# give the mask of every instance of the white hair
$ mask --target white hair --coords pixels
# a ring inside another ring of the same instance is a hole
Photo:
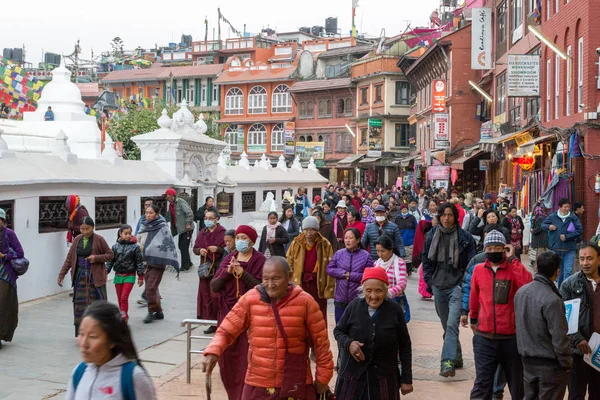
[[[358,289],[358,297],[361,298],[365,298],[364,290],[364,286],[365,285],[361,284]],[[385,290],[387,291],[387,295],[389,298],[390,294],[388,288],[389,290],[389,285],[382,282],[384,285]]]

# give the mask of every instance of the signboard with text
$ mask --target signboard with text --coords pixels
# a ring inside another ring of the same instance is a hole
[[[368,119],[368,150],[367,157],[381,157],[382,151],[382,131],[383,125],[382,120],[378,119]]]
[[[491,121],[487,121],[481,125],[480,132],[480,139],[482,140],[487,139],[491,139],[492,137],[492,123]]]
[[[442,140],[449,141],[449,117],[447,113],[439,113],[434,115],[434,140]]]
[[[446,80],[432,80],[432,112],[437,113],[446,113]]]
[[[295,148],[295,155],[299,157],[301,161],[302,160],[309,160],[312,156],[314,160],[324,160],[324,142],[297,142]]]
[[[482,70],[493,69],[492,48],[492,8],[472,8],[472,30],[471,53],[471,69]]]
[[[540,97],[540,55],[526,55],[508,54],[507,81],[507,97]]]
[[[431,166],[427,168],[428,179],[431,180],[448,180],[450,172],[450,166]]]
[[[287,155],[294,155],[294,142],[295,126],[295,122],[291,121],[285,122],[284,140],[285,138],[284,154]]]
[[[444,140],[436,140],[435,143],[435,148],[439,150],[446,150],[451,148],[450,143],[450,141]]]

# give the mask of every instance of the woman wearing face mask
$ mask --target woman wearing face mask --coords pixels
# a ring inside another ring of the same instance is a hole
[[[271,211],[268,215],[268,220],[267,225],[263,228],[259,247],[259,251],[264,254],[266,258],[270,258],[272,256],[280,256],[285,257],[286,252],[285,249],[285,245],[289,244],[290,240],[286,230],[278,220],[278,216],[277,212]]]
[[[412,379],[412,353],[410,337],[401,307],[388,296],[389,277],[383,268],[366,268],[362,280],[362,291],[361,296],[351,302],[334,330],[334,335],[340,349],[340,362],[338,366],[338,378],[335,390],[336,398],[347,400],[378,399],[400,399],[400,394],[405,395],[413,392]],[[403,372],[399,374],[399,363]]]
[[[505,228],[500,225],[500,218],[497,212],[493,210],[489,210],[479,209],[477,215],[473,217],[469,227],[469,231],[472,235],[476,236],[483,237],[484,230],[485,226],[499,224],[501,233],[505,236],[507,241],[510,241],[510,234],[509,230]],[[477,249],[480,250],[483,248],[483,243],[481,240]]]
[[[369,268],[373,266],[373,262],[369,253],[362,249],[361,239],[360,234],[356,228],[350,228],[345,231],[344,238],[345,248],[338,250],[332,258],[327,267],[327,274],[336,279],[336,284],[334,300],[335,310],[335,316],[336,324],[340,319],[344,311],[349,303],[358,296],[358,290],[364,269]]]
[[[197,298],[197,319],[214,320],[217,318],[217,314],[218,306],[216,296],[210,292],[210,283],[225,253],[225,228],[219,224],[219,215],[217,211],[213,209],[208,209],[204,214],[203,227],[199,232],[193,247],[193,253],[200,256],[200,263],[198,269],[199,282]],[[216,332],[216,326],[211,326],[203,332],[209,334]]]
[[[502,220],[501,225],[503,228],[507,229],[510,235],[508,242],[512,245],[515,250],[515,255],[520,261],[523,248],[523,234],[524,224],[522,219],[517,213],[517,209],[515,206],[511,206],[509,210],[509,214]]]
[[[77,340],[82,357],[84,361],[75,368],[68,385],[66,400],[99,400],[107,398],[106,388],[110,389],[112,398],[117,398],[127,400],[132,398],[154,400],[156,396],[152,380],[141,364],[128,325],[115,305],[101,301],[97,301],[88,307],[83,315]]]
[[[293,208],[289,207],[284,209],[284,211],[279,221],[283,227],[286,231],[289,238],[289,242],[284,245],[284,249],[286,252],[290,244],[294,239],[294,238],[298,236],[300,232],[300,225],[298,221],[295,217],[293,212]]]
[[[262,282],[262,270],[266,259],[264,255],[253,248],[258,236],[254,228],[247,225],[241,225],[235,230],[235,242],[236,250],[225,257],[211,282],[211,290],[219,295],[219,307],[217,319],[219,325],[241,296]],[[220,374],[229,399],[241,399],[244,385],[244,379],[247,368],[248,340],[246,333],[242,333],[225,351],[219,359]]]
[[[58,277],[58,285],[62,288],[65,275],[70,271],[73,289],[73,304],[75,336],[77,335],[82,316],[86,308],[94,301],[107,299],[106,285],[108,273],[104,264],[113,259],[113,252],[103,237],[94,233],[95,224],[91,217],[87,216],[80,221],[81,234],[74,239]]]

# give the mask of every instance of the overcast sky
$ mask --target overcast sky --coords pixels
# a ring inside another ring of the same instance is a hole
[[[115,36],[122,37],[126,50],[138,47],[151,48],[156,44],[165,45],[172,41],[179,42],[182,33],[191,34],[194,40],[203,40],[205,15],[209,20],[209,40],[216,25],[218,1],[204,0],[182,1],[146,0],[141,2],[128,0],[87,1],[63,0],[52,2],[37,0],[30,0],[17,11],[8,13],[0,13],[0,25],[3,33],[0,37],[0,48],[26,46],[26,60],[36,64],[42,60],[42,51],[70,54],[77,39],[81,40],[83,52],[82,58],[89,58],[91,49],[97,54],[110,49],[110,43]],[[338,27],[346,34],[351,28],[351,0],[306,0],[294,2],[286,1],[248,0],[228,0],[220,2],[221,12],[237,30],[242,31],[245,23],[247,32],[258,33],[264,27],[268,26],[280,32],[295,31],[301,26],[324,25],[327,17],[338,17]],[[439,6],[439,0],[359,0],[356,19],[357,30],[373,36],[378,36],[384,27],[386,36],[393,36],[403,31],[409,20],[413,27],[427,25],[430,13]],[[227,38],[228,28],[222,24],[223,38]]]

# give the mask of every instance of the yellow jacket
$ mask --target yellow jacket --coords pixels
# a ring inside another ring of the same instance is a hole
[[[328,240],[323,237],[320,233],[317,233],[317,263],[317,285],[319,298],[329,299],[334,297],[335,287],[335,279],[326,274],[326,268],[330,261],[333,255],[332,247]],[[302,233],[293,240],[288,249],[286,257],[291,269],[292,281],[295,285],[302,287],[303,280],[302,276],[304,272],[304,264],[306,244],[305,234]]]

